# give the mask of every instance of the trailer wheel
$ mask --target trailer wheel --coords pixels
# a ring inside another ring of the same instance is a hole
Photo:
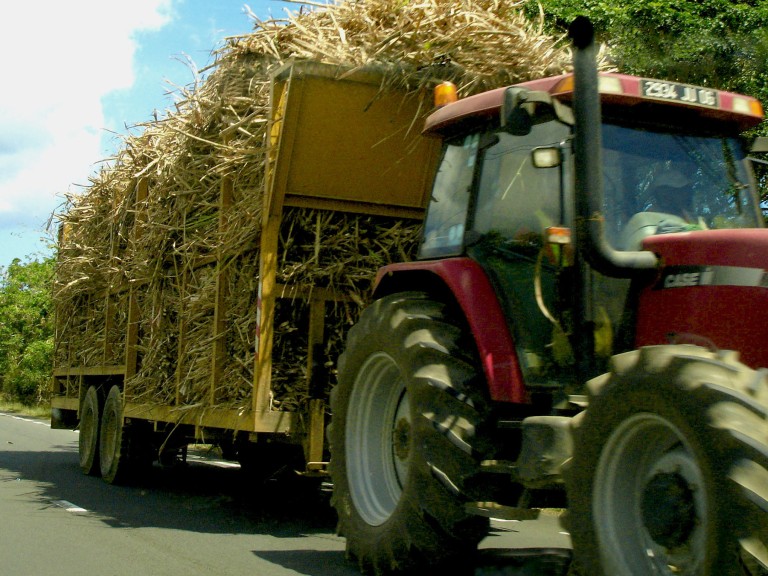
[[[566,477],[570,507],[567,521],[579,567],[583,574],[614,576],[666,575],[715,576],[766,574],[768,564],[768,388],[764,371],[754,371],[738,362],[734,353],[714,353],[692,346],[656,346],[614,357],[610,373],[589,382],[589,408],[574,421],[574,456]]]
[[[127,446],[126,437],[123,433],[124,429],[123,420],[123,401],[119,386],[112,386],[104,403],[104,412],[101,418],[101,433],[99,437],[99,455],[101,462],[101,477],[109,484],[119,484],[126,480],[128,470]]]
[[[80,467],[84,474],[93,475],[99,473],[99,436],[101,412],[101,401],[99,393],[95,386],[90,386],[84,396],[80,412],[80,430],[78,443]]]
[[[494,454],[488,426],[490,413],[472,342],[444,304],[431,300],[426,294],[414,292],[386,296],[364,311],[358,324],[350,330],[347,347],[339,362],[339,384],[331,393],[332,422],[329,429],[331,455],[330,470],[334,486],[332,503],[338,514],[338,532],[347,538],[347,554],[357,560],[362,570],[379,574],[419,569],[433,570],[449,560],[454,571],[473,554],[478,542],[488,533],[488,520],[466,513],[465,502],[472,499],[469,482],[479,472],[479,461]]]

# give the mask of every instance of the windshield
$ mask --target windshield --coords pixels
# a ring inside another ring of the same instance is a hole
[[[618,249],[639,250],[644,236],[669,232],[725,228],[745,228],[762,226],[743,149],[737,138],[685,135],[605,124],[602,131],[606,229],[609,241]]]

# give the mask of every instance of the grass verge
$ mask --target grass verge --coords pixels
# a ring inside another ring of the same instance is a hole
[[[13,401],[0,397],[0,412],[12,413],[34,418],[50,418],[50,406],[46,404],[36,405],[28,405]]]

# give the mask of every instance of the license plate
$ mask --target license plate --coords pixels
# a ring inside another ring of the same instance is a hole
[[[642,80],[641,84],[643,96],[650,98],[669,101],[674,101],[688,104],[715,108],[719,106],[719,96],[717,91],[715,90],[678,83],[654,80]]]

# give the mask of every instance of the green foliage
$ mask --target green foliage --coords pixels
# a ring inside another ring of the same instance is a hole
[[[54,264],[54,258],[48,257],[41,261],[16,259],[7,267],[0,267],[0,390],[7,399],[29,404],[47,401],[49,394],[53,344],[53,332],[51,292]]]
[[[562,34],[577,15],[587,16],[593,21],[598,39],[608,47],[610,58],[620,72],[724,89],[757,97],[768,108],[768,0],[529,0],[527,7],[531,17],[538,17],[540,8],[544,10],[546,28]],[[768,123],[764,122],[750,135],[768,135]],[[761,185],[768,180],[764,167],[760,166],[757,174]],[[763,186],[763,206],[768,208],[768,188]]]
[[[563,31],[576,15],[586,15],[593,21],[599,39],[609,47],[611,57],[621,72],[729,89],[759,97],[768,95],[768,0],[737,1],[732,0],[541,0],[549,28]],[[531,2],[528,9],[538,11],[538,7]]]

